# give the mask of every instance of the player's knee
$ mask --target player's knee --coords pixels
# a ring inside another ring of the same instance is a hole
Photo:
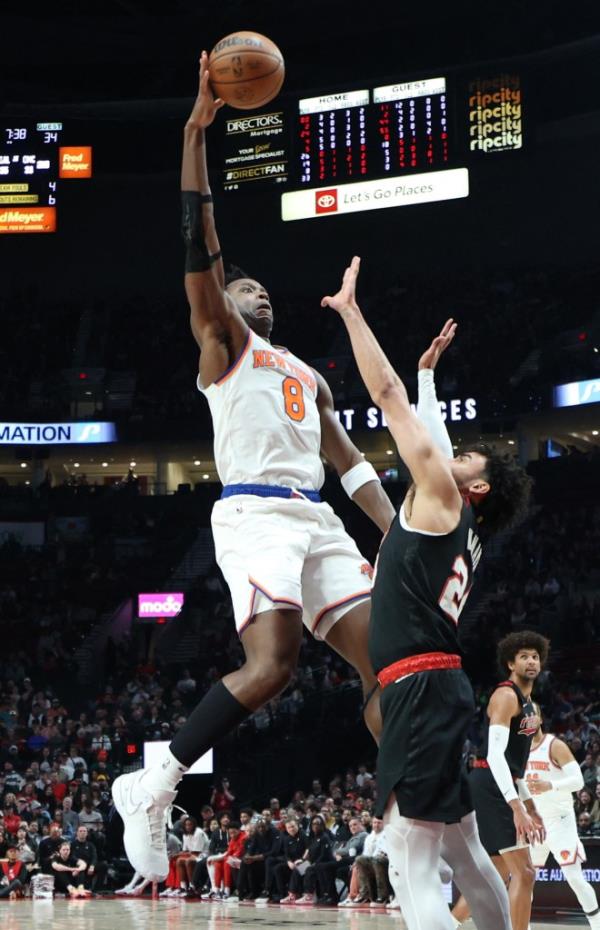
[[[287,659],[278,658],[258,663],[254,663],[247,668],[247,672],[252,681],[253,687],[256,694],[263,702],[272,699],[287,687],[290,682],[295,671],[295,662]]]
[[[520,873],[520,876],[522,883],[533,889],[535,882],[536,876],[536,872],[535,868],[532,864],[528,863],[523,868]]]

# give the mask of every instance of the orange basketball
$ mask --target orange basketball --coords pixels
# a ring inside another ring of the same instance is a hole
[[[218,42],[212,50],[209,57],[210,81],[214,94],[236,109],[249,110],[257,108],[270,102],[278,93],[283,83],[285,72],[283,56],[278,48],[269,38],[252,31],[239,31],[226,36]]]

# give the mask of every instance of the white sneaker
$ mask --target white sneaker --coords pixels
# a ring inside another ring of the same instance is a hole
[[[146,787],[144,777],[149,769],[143,769],[119,776],[113,783],[112,794],[115,806],[124,823],[124,845],[127,856],[133,868],[145,878],[157,882],[164,881],[168,875],[169,867],[166,845],[166,824],[176,791]]]

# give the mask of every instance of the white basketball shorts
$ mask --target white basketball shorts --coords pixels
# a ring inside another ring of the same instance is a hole
[[[574,812],[569,812],[562,815],[543,816],[544,824],[546,828],[546,839],[544,844],[532,846],[530,850],[533,865],[539,868],[543,867],[550,851],[559,866],[574,864],[576,860],[586,862],[586,854],[582,843],[578,835],[576,820]]]
[[[323,639],[336,621],[358,603],[370,597],[372,569],[344,528],[343,524],[326,502],[314,503],[303,498],[265,498],[252,495],[236,495],[218,501],[213,507],[212,524],[217,562],[230,588],[237,630],[240,635],[257,614],[271,609],[295,609],[301,611],[304,624],[317,639]]]

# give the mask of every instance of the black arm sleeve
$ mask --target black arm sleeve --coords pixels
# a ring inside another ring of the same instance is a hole
[[[182,191],[182,235],[186,249],[185,272],[190,273],[207,271],[221,256],[221,251],[210,256],[205,239],[205,233],[202,208],[204,203],[212,203],[212,196],[204,195],[196,191]]]

